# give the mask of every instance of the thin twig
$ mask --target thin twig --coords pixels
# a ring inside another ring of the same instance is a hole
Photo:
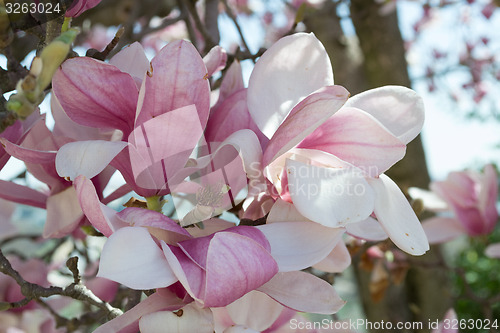
[[[240,36],[243,45],[246,51],[250,52],[250,49],[248,45],[241,29],[237,21],[237,19],[234,13],[229,5],[228,6],[227,0],[221,0],[224,5],[225,6],[227,15],[230,17],[234,24]],[[257,61],[253,58],[249,58],[255,63]]]

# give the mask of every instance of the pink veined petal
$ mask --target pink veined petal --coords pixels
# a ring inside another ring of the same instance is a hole
[[[179,40],[168,44],[152,59],[150,67],[141,87],[141,95],[137,107],[136,127],[148,120],[170,111],[194,104],[198,113],[198,121],[202,128],[204,128],[208,118],[210,103],[210,90],[206,68],[201,57],[195,47],[189,42],[183,40]]]
[[[56,151],[47,151],[31,149],[12,143],[4,138],[0,138],[0,143],[8,154],[27,163],[40,164],[53,163],[55,159]]]
[[[367,218],[373,211],[375,199],[373,190],[368,184],[360,170],[352,169],[324,168],[305,164],[297,161],[287,160],[287,172],[289,192],[296,208],[304,216],[313,221],[329,227],[336,227],[343,226],[348,223],[355,223]]]
[[[2,132],[0,134],[0,138],[12,142],[16,143],[20,140],[23,133],[23,127],[21,121],[18,120],[12,125],[8,127]],[[9,159],[10,155],[6,153],[2,143],[0,146],[0,171]]]
[[[151,234],[169,244],[175,244],[178,242],[191,238],[191,236],[184,228],[180,227],[177,223],[161,213],[141,208],[133,207],[129,207],[119,212],[117,215],[120,219],[129,223],[130,225],[139,227],[139,226],[147,228]]]
[[[280,272],[284,272],[304,269],[313,265],[324,259],[332,250],[341,239],[344,229],[340,228],[330,228],[309,221],[307,222],[285,222],[273,223],[256,227],[263,232],[271,246],[271,254],[278,264]]]
[[[140,227],[125,227],[118,230],[111,235],[103,248],[99,268],[98,277],[103,277],[122,284],[130,288],[142,290],[166,287],[176,282],[177,279],[160,249],[151,236],[146,228]]]
[[[212,313],[210,309],[203,309],[199,307],[194,303],[191,303],[182,308],[182,315],[180,312],[174,313],[170,311],[161,311],[148,314],[140,318],[139,323],[140,333],[155,333],[159,332],[180,333],[190,333],[194,332],[201,333],[214,333],[214,321]]]
[[[55,94],[51,94],[50,103],[51,113],[54,119],[55,124],[52,133],[56,136],[66,137],[74,139],[78,141],[84,140],[95,139],[105,139],[109,138],[109,135],[104,135],[100,129],[81,125],[73,121],[69,117],[63,109]]]
[[[121,71],[129,74],[135,81],[139,90],[143,79],[150,67],[150,63],[145,54],[145,52],[141,44],[137,42],[134,42],[124,48],[110,59],[109,63],[117,67]]]
[[[357,238],[373,241],[380,241],[384,240],[388,238],[387,234],[379,222],[372,217],[368,217],[368,218],[360,222],[347,224],[345,227],[347,231],[347,233]]]
[[[91,58],[81,57],[69,59],[64,62],[59,70],[55,73],[52,83],[54,92],[65,111],[71,119],[81,125],[106,129],[120,129],[126,138],[132,129],[138,97],[138,90],[132,77],[128,74],[121,71],[114,66]]]
[[[134,176],[138,185],[145,188],[161,189],[170,178],[181,169],[185,166],[188,159],[203,133],[203,129],[200,124],[197,111],[195,105],[189,105],[158,116],[147,121],[135,128],[128,140],[131,145],[129,148],[130,159]]]
[[[455,218],[439,217],[433,217],[423,221],[422,226],[424,230],[428,240],[430,244],[434,244],[443,243],[454,239],[459,236],[466,234],[466,231],[459,221]]]
[[[43,193],[39,192],[28,187],[24,186],[11,182],[0,180],[0,198],[18,203],[29,205],[35,207],[46,208],[47,195]]]
[[[59,238],[64,236],[74,230],[76,226],[80,223],[83,217],[83,213],[79,203],[78,197],[74,187],[71,186],[63,191],[48,197],[47,202],[47,217],[43,232],[43,237],[48,238]]]
[[[225,231],[216,234],[211,240],[207,255],[206,274],[205,306],[214,307],[227,305],[250,291],[255,289],[267,282],[278,272],[278,266],[276,262],[268,251],[254,240],[245,236]]]
[[[270,141],[264,154],[263,164],[267,165],[281,155],[295,146],[314,131],[331,116],[337,112],[347,100],[349,93],[346,89],[340,86],[329,86],[323,88],[308,96],[294,107],[289,115],[277,129]]]
[[[71,7],[66,11],[65,16],[66,17],[77,17],[87,10],[92,8],[98,5],[101,1],[102,0],[78,0],[74,1]]]
[[[254,290],[246,294],[234,302],[225,307],[234,323],[253,329],[259,332],[263,331],[272,325],[280,315],[284,308],[285,307],[265,294]]]
[[[79,141],[68,143],[60,148],[55,159],[56,170],[61,177],[68,179],[73,180],[80,175],[82,175],[88,178],[92,178],[99,174],[128,144],[122,141],[114,142],[99,140],[93,140],[91,141]]]
[[[191,297],[201,304],[204,304],[203,295],[204,297],[206,275],[205,270],[188,257],[180,248],[167,245],[164,241],[160,241],[164,255],[170,267],[179,281]]]
[[[223,47],[216,45],[207,53],[203,59],[208,72],[208,77],[212,76],[213,74],[222,70],[226,66],[227,58],[227,53]]]
[[[256,124],[267,137],[271,138],[293,107],[304,98],[316,90],[325,86],[333,85],[333,74],[329,57],[321,42],[313,34],[299,33],[280,39],[263,54],[257,62],[250,77],[248,89],[248,108]]]
[[[488,246],[485,251],[485,254],[490,257],[495,258],[500,258],[500,243],[496,243]]]
[[[429,248],[429,244],[423,228],[406,198],[397,185],[388,177],[384,173],[378,178],[372,178],[368,179],[369,184],[373,187],[376,197],[374,211],[378,220],[393,242],[402,250],[413,255],[423,255]]]
[[[275,275],[269,282],[257,289],[257,290],[265,293],[280,303],[297,311],[324,314],[332,314],[337,312],[343,307],[346,302],[341,299],[335,290],[329,283],[311,274],[299,271],[293,271],[291,272],[281,272]]]
[[[224,140],[233,133],[242,129],[249,129],[256,133],[262,145],[267,144],[268,140],[260,131],[248,112],[246,97],[247,96],[246,89],[243,89],[236,92],[227,98],[220,104],[216,107],[212,109],[205,133],[205,137],[208,143],[220,142]]]
[[[379,121],[392,133],[405,144],[413,140],[420,132],[424,122],[425,114],[423,100],[416,92],[408,88],[400,86],[385,86],[363,92],[352,97],[347,101],[346,106],[355,107],[360,109],[372,115]]]
[[[177,298],[173,294],[164,292],[161,293],[157,292],[148,297],[144,300],[125,313],[102,325],[97,328],[93,333],[136,333],[139,329],[139,322],[140,318],[150,313],[154,313],[154,312],[167,309],[171,311],[175,311],[179,309],[184,305],[181,299]]]
[[[340,240],[333,249],[328,256],[318,263],[313,266],[316,269],[331,273],[341,273],[350,266],[351,262],[351,256],[344,242]]]
[[[406,148],[404,144],[384,127],[371,115],[359,109],[350,107],[343,107],[319,127],[311,134],[306,137],[298,146],[298,148],[315,149],[328,152],[366,171],[370,176],[375,177],[389,169],[392,165],[404,157]]]
[[[111,221],[113,220],[112,213],[108,211],[110,208],[102,204],[99,200],[94,186],[91,181],[83,176],[79,176],[75,179],[74,184],[81,208],[84,213],[92,225],[99,231],[107,237],[108,237],[121,226],[117,223],[113,224]]]

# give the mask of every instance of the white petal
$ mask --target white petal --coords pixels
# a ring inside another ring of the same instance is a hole
[[[193,303],[190,303],[183,308],[175,312],[167,311],[160,311],[145,315],[139,321],[140,333],[162,333],[166,332],[173,333],[190,333],[194,332],[205,333],[214,333],[214,326],[212,312],[208,309],[204,309],[200,308]]]
[[[329,228],[313,222],[281,222],[257,226],[264,234],[270,243],[271,249],[271,254],[278,264],[279,271],[283,272],[301,270],[316,264],[328,255],[339,241],[345,229],[340,228]]]
[[[294,205],[301,214],[313,221],[329,227],[337,227],[360,221],[367,218],[373,211],[374,205],[374,192],[365,179],[363,174],[355,169],[326,168],[314,166],[291,160],[286,161],[289,191]]]
[[[379,222],[372,217],[368,217],[368,218],[362,221],[356,223],[346,224],[347,233],[355,237],[367,240],[374,241],[380,241],[384,240],[388,238],[387,234]]]
[[[145,227],[124,227],[112,234],[104,246],[99,267],[99,271],[97,276],[106,278],[124,285],[133,289],[150,289],[166,287],[177,281],[177,280],[162,252]]]
[[[342,308],[345,303],[338,295],[334,288],[327,282],[311,274],[299,271],[292,271],[294,272],[278,273],[268,282],[256,290],[264,292],[277,301],[286,306],[298,311],[325,314],[331,314],[335,313]]]
[[[75,188],[72,185],[63,191],[48,197],[47,202],[47,217],[45,226],[43,232],[43,237],[50,237],[55,238],[64,236],[71,232],[77,225],[80,221],[83,215]]]
[[[321,42],[312,34],[298,33],[293,35],[282,38],[266,51],[258,61],[253,70],[249,81],[248,92],[248,105],[249,111],[258,127],[270,139],[279,126],[297,103],[311,93],[324,86],[333,85],[333,74],[329,57]]]
[[[234,323],[259,331],[264,331],[272,325],[279,316],[284,308],[285,307],[265,294],[254,290],[246,294],[234,302],[225,307]]]
[[[359,108],[375,117],[390,131],[404,143],[407,144],[419,134],[423,126],[425,115],[423,100],[416,92],[408,88],[400,86],[386,86],[366,91],[356,95],[349,99],[345,105]]]
[[[400,249],[413,255],[423,255],[429,248],[429,244],[423,228],[406,198],[397,185],[386,175],[383,174],[378,178],[369,179],[369,183],[373,188],[376,194],[375,207],[374,211],[379,221],[391,239]]]
[[[334,273],[338,273],[342,272],[350,266],[351,262],[351,256],[344,242],[340,240],[335,247],[327,257],[318,263],[313,266],[316,269],[327,272]]]
[[[408,190],[409,195],[414,199],[418,199],[422,200],[424,207],[429,210],[434,211],[443,211],[449,209],[448,204],[435,193],[430,191],[414,187],[410,187]]]
[[[83,141],[73,142],[66,144],[60,148],[57,154],[55,162],[57,172],[59,176],[73,180],[79,175],[83,175],[88,178],[92,178],[101,172],[113,159],[117,155],[127,146],[127,142],[112,142],[101,140],[92,140],[90,141]]]

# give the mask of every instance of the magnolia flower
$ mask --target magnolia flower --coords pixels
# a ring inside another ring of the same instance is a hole
[[[428,209],[437,211],[450,210],[454,213],[454,217],[439,216],[430,218],[423,222],[424,229],[431,243],[440,243],[448,241],[464,234],[471,236],[485,235],[492,232],[498,220],[498,213],[496,206],[498,191],[498,184],[496,172],[492,165],[487,165],[482,173],[471,171],[451,172],[445,181],[434,182],[430,185],[431,193],[415,188],[410,189],[410,194],[415,198],[421,198]]]
[[[101,1],[102,0],[74,0],[71,5],[68,9],[65,14],[66,17],[77,17],[83,13],[84,12],[98,5]]]
[[[414,91],[403,87],[391,86],[371,90],[360,94],[348,100],[348,92],[342,87],[333,85],[333,74],[328,56],[322,44],[311,34],[298,33],[281,39],[270,48],[258,61],[250,77],[247,100],[249,112],[259,128],[270,140],[264,152],[262,164],[264,173],[281,199],[293,202],[300,214],[313,221],[329,227],[338,227],[356,223],[379,223],[396,245],[408,253],[422,255],[428,248],[428,242],[420,224],[404,195],[393,181],[382,173],[404,156],[405,147],[421,130],[424,116],[422,100]],[[370,217],[373,212],[378,220]]]
[[[444,319],[443,317],[443,321],[439,322],[438,327],[433,329],[431,333],[456,333],[458,332],[458,328],[453,324],[457,322],[457,317],[456,312],[452,309],[451,309],[446,312]]]

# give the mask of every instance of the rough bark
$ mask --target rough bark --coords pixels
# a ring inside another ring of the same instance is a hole
[[[399,29],[396,11],[383,17],[379,13],[379,5],[372,0],[351,0],[351,18],[356,30],[356,36],[346,37],[342,30],[335,3],[327,2],[305,21],[306,25],[324,44],[330,55],[335,73],[335,82],[346,87],[353,95],[364,90],[385,85],[396,85],[411,86],[407,68],[404,45]],[[398,332],[430,332],[427,328],[428,320],[441,319],[444,313],[450,306],[449,284],[446,274],[442,270],[416,267],[411,268],[404,282],[397,286],[391,285],[386,292],[385,296],[380,302],[374,302],[370,296],[369,290],[370,274],[358,268],[359,262],[354,262],[355,268],[364,309],[368,320],[372,322],[389,321],[394,322],[422,322],[424,330],[402,330]],[[408,145],[405,158],[392,167],[388,174],[404,191],[411,186],[426,188],[430,180],[426,164],[424,150],[419,136]],[[439,248],[435,248],[424,256],[415,259],[424,263],[437,262],[440,255]]]

